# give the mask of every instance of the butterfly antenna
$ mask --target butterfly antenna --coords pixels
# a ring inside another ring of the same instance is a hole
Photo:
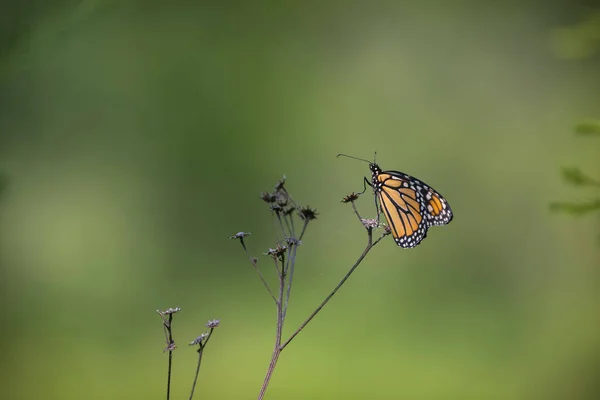
[[[360,158],[344,154],[341,153],[336,156],[339,157],[341,156],[366,162],[370,164],[372,163],[372,162],[365,159]]]

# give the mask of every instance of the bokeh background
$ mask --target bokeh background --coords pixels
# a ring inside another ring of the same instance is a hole
[[[249,250],[258,256],[277,240],[272,218],[258,196],[285,174],[293,197],[319,211],[300,250],[286,333],[290,333],[333,287],[361,252],[366,236],[349,207],[339,202],[346,193],[362,189],[367,164],[334,156],[341,152],[376,160],[385,169],[396,169],[418,176],[445,194],[456,215],[450,226],[434,228],[416,250],[401,250],[389,239],[378,245],[327,307],[282,354],[267,399],[591,399],[600,397],[600,288],[599,225],[596,216],[577,218],[549,212],[551,201],[588,199],[598,192],[570,187],[561,180],[559,167],[572,165],[599,172],[599,139],[574,137],[573,126],[580,120],[600,116],[600,63],[596,54],[600,23],[593,1],[383,1],[225,2],[110,0],[4,2],[0,16],[0,293],[2,314],[0,378],[3,399],[162,399],[165,392],[167,359],[160,319],[154,310],[178,306],[172,398],[188,398],[197,354],[185,344],[204,331],[207,319],[222,319],[204,357],[197,398],[255,399],[270,358],[275,329],[275,309],[238,244],[226,238],[239,231],[251,231]],[[373,202],[366,196],[357,203],[365,216],[374,216]]]

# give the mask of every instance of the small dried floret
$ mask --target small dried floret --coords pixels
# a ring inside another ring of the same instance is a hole
[[[178,312],[182,309],[178,307],[175,308],[169,308],[163,311],[158,311],[159,313],[164,315],[173,314]]]
[[[385,226],[384,229],[383,236],[386,236],[392,233],[391,228],[389,226]]]
[[[277,204],[270,204],[272,205],[268,208],[272,211],[278,213],[282,211],[283,211],[283,207]]]
[[[375,219],[361,219],[361,221],[364,227],[368,229],[373,229],[378,227],[379,225],[378,221]]]
[[[296,245],[296,246],[301,244],[301,241],[293,237],[287,237],[285,240],[286,242],[289,246]]]
[[[163,349],[163,352],[169,351],[173,351],[175,350],[177,346],[176,346],[175,342],[171,342],[167,347]]]
[[[285,184],[286,176],[284,175],[281,180],[278,181],[275,186],[275,191],[278,191],[283,189]]]
[[[358,193],[352,192],[343,198],[342,201],[344,203],[352,202],[358,199],[359,195]]]
[[[239,232],[234,235],[229,237],[229,239],[242,239],[247,236],[251,235],[251,232]]]
[[[264,255],[268,255],[274,258],[276,258],[281,259],[285,253],[287,249],[287,246],[283,246],[279,244],[278,244],[275,249],[270,248],[268,252]]]
[[[218,319],[212,319],[214,320],[209,320],[206,326],[210,328],[215,328],[219,326],[220,322],[220,320]]]
[[[275,197],[276,199],[276,203],[281,206],[285,206],[288,204],[288,200],[289,200],[288,196],[285,192],[281,191],[278,191]]]
[[[306,207],[301,207],[298,213],[301,219],[306,220],[314,220],[318,214],[315,209],[313,209],[308,206]]]
[[[276,197],[275,194],[270,193],[266,192],[262,192],[260,195],[260,198],[264,201],[268,203],[272,203],[276,201]]]
[[[204,333],[202,334],[189,343],[189,345],[198,345],[202,343],[208,336],[208,333]]]

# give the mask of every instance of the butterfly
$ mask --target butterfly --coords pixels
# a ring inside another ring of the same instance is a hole
[[[399,171],[390,170],[384,171],[376,163],[343,154],[340,155],[368,162],[372,176],[370,182],[365,176],[365,183],[373,188],[376,199],[377,215],[383,213],[387,221],[388,226],[397,245],[404,248],[412,248],[418,245],[427,235],[428,229],[432,226],[446,225],[453,219],[453,213],[446,199],[438,192],[422,181],[412,176]]]

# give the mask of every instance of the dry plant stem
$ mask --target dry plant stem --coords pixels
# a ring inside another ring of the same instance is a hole
[[[304,328],[321,310],[335,294],[347,280],[356,269],[366,256],[373,247],[380,241],[383,236],[379,238],[373,243],[372,236],[372,230],[368,228],[368,244],[363,252],[359,257],[355,263],[332,291],[315,310],[288,339],[280,346],[280,350],[283,350]]]
[[[201,347],[198,351],[198,361],[195,375],[191,392],[189,399],[192,400],[197,382],[197,380],[199,373],[202,358],[203,352],[203,347]]]
[[[279,297],[277,303],[277,327],[275,344],[272,356],[264,381],[259,394],[258,399],[263,399],[267,388],[278,360],[280,354],[282,350],[280,346],[281,342],[283,325],[283,312],[282,303],[285,284],[285,278],[283,274],[283,261],[282,264],[282,272],[280,275]]]
[[[241,244],[256,272],[265,287],[275,302],[277,301],[271,290],[255,262],[249,253],[242,238],[240,241]]]
[[[372,228],[366,228],[368,235],[368,241],[367,245],[362,253],[350,269],[337,285],[316,309],[309,316],[291,336],[282,344],[281,342],[283,323],[289,297],[290,286],[288,286],[288,293],[286,299],[285,309],[282,309],[283,291],[283,287],[285,283],[285,277],[282,273],[280,277],[280,289],[278,305],[277,331],[275,348],[262,386],[257,400],[262,400],[264,396],[280,355],[283,350],[306,326],[324,307],[328,302],[348,279],[369,252],[384,236],[383,235],[373,242]],[[363,221],[356,208],[354,202],[352,202],[353,209],[359,220]],[[291,263],[290,274],[291,276],[295,262],[295,251]],[[304,234],[309,221],[305,221],[301,236]],[[284,267],[282,263],[282,271]]]
[[[198,354],[199,354],[197,366],[195,375],[191,392],[189,399],[192,400],[197,382],[198,377],[204,349],[208,343],[213,332],[214,328],[210,328],[209,334],[204,344],[200,344],[200,348],[198,350]]]
[[[166,398],[169,400],[170,398],[171,377],[172,371],[172,359],[173,351],[169,349],[168,368],[168,375],[167,390],[167,394]],[[171,325],[173,318],[172,312],[169,316],[168,325],[164,324],[165,328],[165,333],[167,336],[167,330],[168,334],[167,345],[169,346],[173,343],[173,339],[172,334]]]
[[[288,264],[291,259],[291,266],[289,271],[289,275],[287,292],[285,302],[284,301],[283,319],[285,319],[286,314],[290,296],[293,279],[294,269],[296,259],[296,255],[298,243],[297,245],[293,245],[293,249],[290,250],[291,254],[288,259]],[[304,234],[308,225],[309,221],[307,218],[304,222],[302,230],[298,241],[302,241],[301,240]],[[287,274],[287,268],[286,271]]]

